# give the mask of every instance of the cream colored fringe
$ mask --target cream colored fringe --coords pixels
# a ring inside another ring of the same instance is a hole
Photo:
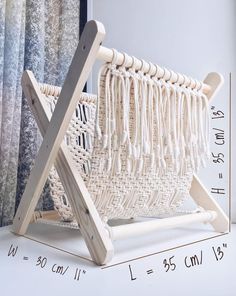
[[[149,168],[158,171],[160,168],[165,171],[167,158],[171,162],[176,171],[180,174],[184,174],[189,166],[195,172],[204,165],[209,156],[209,110],[208,99],[202,92],[158,79],[145,74],[141,71],[136,72],[133,68],[126,69],[122,66],[118,66],[111,63],[107,63],[100,68],[98,80],[98,93],[96,123],[95,129],[97,137],[101,142],[101,149],[107,150],[107,162],[104,168],[107,172],[117,173],[121,173],[121,148],[126,150],[126,170],[135,174],[143,173],[148,164]]]

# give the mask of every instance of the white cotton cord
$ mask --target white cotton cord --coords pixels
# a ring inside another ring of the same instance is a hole
[[[115,161],[111,161],[113,168],[113,172],[119,171],[120,164],[121,162],[120,157],[121,145],[125,144],[127,140],[129,132],[129,84],[129,75],[126,70],[124,66],[126,62],[126,54],[124,54],[124,64],[118,67],[113,67],[111,73],[111,78],[109,86],[110,88],[110,112],[109,127],[110,131],[108,137],[108,142],[110,143],[109,150],[111,149],[111,155],[114,160]],[[117,54],[114,50],[113,55],[113,61],[111,62],[117,63]]]
[[[137,148],[138,159],[137,160],[137,173],[140,174],[142,173],[144,164],[143,157],[147,152],[148,148],[147,137],[147,122],[146,118],[147,114],[147,80],[145,76],[142,71],[138,71],[139,77],[140,77],[139,82],[139,89],[138,87],[139,95],[140,115],[139,125],[138,142],[139,144]]]
[[[182,131],[184,139],[185,145],[185,154],[186,160],[188,160],[189,161],[192,168],[193,168],[192,154],[191,147],[191,107],[190,109],[191,104],[189,96],[189,92],[187,88],[184,88],[183,91],[183,107],[184,115],[182,123]],[[182,164],[183,173],[187,172],[186,171],[186,162],[184,159]]]
[[[135,125],[133,133],[132,153],[133,159],[137,160],[139,156],[139,143],[138,139],[140,128],[140,110],[139,93],[139,89],[140,77],[135,71],[131,71],[131,76],[133,87],[134,97],[134,101],[135,109],[134,107],[135,113]]]
[[[119,70],[115,69],[117,70],[113,70],[113,75],[114,81],[113,85],[114,89],[112,91],[114,97],[112,97],[113,113],[113,117],[112,121],[113,121],[112,125],[114,129],[113,134],[112,140],[113,144],[113,149],[116,151],[118,148],[118,143],[119,141],[118,136],[120,132],[119,129],[119,106],[119,85],[120,81],[119,76]]]
[[[119,72],[116,67],[117,60],[118,58],[118,54],[117,50],[113,49],[112,48],[113,54],[113,56],[111,64],[112,64],[111,69],[111,86],[110,84],[111,90],[111,123],[110,121],[111,127],[111,134],[112,136],[115,132],[116,128],[116,108],[117,90],[117,76]]]
[[[113,57],[110,66],[110,70],[109,77],[107,74],[106,79],[106,84],[105,82],[106,93],[105,95],[106,99],[106,110],[108,113],[106,116],[106,128],[105,133],[107,136],[104,140],[104,149],[107,145],[108,151],[108,153],[106,166],[107,172],[110,172],[112,168],[113,158],[114,160],[113,150],[112,146],[114,145],[114,140],[115,136],[113,137],[114,134],[116,129],[116,120],[115,116],[116,108],[115,110],[116,98],[116,94],[117,86],[116,88],[117,79],[117,75],[118,71],[116,65],[118,56],[118,52],[114,49],[112,49],[113,53]]]
[[[140,149],[140,153],[138,163],[138,172],[140,173],[142,169],[142,165],[143,163],[141,160],[143,153],[143,145],[144,129],[145,131],[144,125],[145,109],[146,111],[145,103],[145,99],[143,99],[144,86],[143,85],[144,83],[143,78],[143,74],[140,70],[138,73],[140,77],[139,84],[139,93],[140,111],[140,118],[139,125],[140,123],[139,130],[139,137],[138,141]]]
[[[149,154],[150,149],[149,144],[148,134],[147,117],[147,102],[148,98],[147,85],[147,78],[140,70],[141,81],[140,85],[141,111],[141,123],[140,121],[141,127],[140,126],[141,133],[141,137],[140,141],[141,145],[141,153],[147,155],[145,154]]]
[[[124,68],[120,67],[119,69],[120,77],[119,75],[120,83],[120,95],[121,93],[120,100],[120,112],[121,110],[120,117],[121,129],[120,140],[120,144],[124,145],[126,141],[127,137],[126,126],[126,87],[124,74],[125,70]]]
[[[156,98],[156,102],[155,109],[157,126],[159,127],[157,131],[157,137],[158,135],[157,144],[157,152],[158,164],[158,168],[162,168],[165,169],[166,167],[165,153],[164,142],[165,121],[164,106],[164,102],[162,86],[163,81],[159,80],[155,80],[156,92],[157,97]]]
[[[140,155],[140,144],[139,140],[140,130],[140,103],[139,99],[140,99],[139,93],[140,81],[140,76],[131,65],[131,68],[128,70],[130,75],[130,94],[129,109],[132,104],[133,104],[133,109],[132,107],[133,115],[132,122],[130,122],[129,130],[129,137],[127,167],[128,171],[134,174],[138,171],[138,163]],[[134,66],[134,61],[133,64]],[[132,91],[132,96],[131,94]]]
[[[167,130],[167,134],[168,140],[167,140],[169,152],[168,153],[170,157],[172,164],[176,165],[176,157],[175,148],[177,143],[176,142],[176,99],[175,88],[171,83],[167,82],[166,84],[168,89],[167,100],[168,104],[167,113],[168,111],[167,119],[168,117]]]
[[[110,85],[111,89],[111,117],[110,121],[111,127],[111,135],[113,135],[116,129],[116,122],[115,117],[116,113],[115,115],[116,109],[115,110],[116,99],[115,95],[116,89],[115,84],[116,80],[114,74],[113,76],[113,71],[111,71],[111,87]]]
[[[181,124],[181,118],[182,114],[181,103],[182,105],[181,96],[181,89],[178,85],[174,85],[176,86],[176,114],[177,112],[176,121],[176,145],[175,149],[176,157],[176,170],[179,174],[180,169],[181,157],[181,130],[180,132]]]
[[[207,97],[203,94],[201,93],[199,97],[202,102],[202,110],[201,115],[202,113],[201,124],[201,128],[202,142],[203,142],[201,146],[202,147],[201,154],[201,163],[204,168],[206,165],[206,160],[208,160],[210,156],[209,138],[210,132],[210,123],[209,125],[210,120],[209,103]]]
[[[127,114],[127,107],[129,99],[129,91],[128,87],[129,83],[129,74],[125,67],[127,60],[127,54],[125,53],[123,53],[124,59],[122,64],[119,68],[120,72],[120,79],[122,79],[123,85],[123,94],[121,100],[122,98],[122,109],[123,113],[122,114],[123,128],[121,138],[121,144],[124,145],[125,145],[126,142],[128,137],[128,131],[129,121],[128,123],[129,118],[129,114]]]
[[[194,167],[195,171],[198,171],[200,166],[200,159],[201,155],[199,154],[198,145],[200,142],[200,140],[198,130],[198,121],[197,123],[198,117],[197,98],[195,93],[191,90],[190,93],[191,101],[192,119],[192,145],[194,161]]]
[[[143,94],[143,99],[145,102],[144,116],[144,126],[143,149],[143,153],[146,155],[150,155],[150,136],[148,120],[149,121],[148,115],[149,101],[149,83],[148,81],[149,79],[147,74],[143,76],[144,82],[143,87],[144,85]]]
[[[153,94],[154,96],[153,87],[154,83],[152,79],[151,79],[149,75],[146,75],[148,79],[147,81],[148,93],[148,104],[147,113],[148,111],[147,117],[147,121],[149,137],[149,142],[150,152],[149,150],[150,156],[150,165],[151,169],[153,169],[155,164],[154,143],[153,145],[154,126],[154,120],[153,107],[154,99]]]
[[[126,102],[125,107],[126,105],[125,116],[125,125],[126,139],[128,150],[131,148],[129,148],[130,146],[130,95],[131,91],[130,84],[130,73],[126,71],[125,75],[125,79],[126,97]],[[131,152],[130,150],[129,152]]]
[[[202,133],[200,126],[201,124],[203,111],[202,106],[202,102],[201,98],[199,98],[198,94],[194,89],[193,92],[195,100],[195,128],[196,142],[195,146],[196,152],[196,171],[198,171],[202,165],[202,160],[201,160],[204,153],[203,151],[205,150],[204,145],[205,147],[204,140],[204,136]]]
[[[127,164],[127,169],[128,173],[134,173],[135,171],[135,160],[137,156],[137,148],[136,150],[137,141],[139,126],[139,120],[140,116],[139,115],[140,111],[139,109],[138,86],[137,75],[134,68],[132,66],[128,71],[128,75],[126,75],[127,100],[127,105],[126,115],[127,119],[126,124],[128,138],[127,136],[127,156],[126,160]],[[132,111],[133,115],[130,115]],[[129,117],[132,116],[132,118]],[[134,61],[133,64],[134,66]]]
[[[130,74],[126,69],[122,67],[122,73],[124,76],[124,83],[123,102],[123,129],[121,142],[125,149],[126,146],[126,159],[127,169],[130,173],[132,168],[131,165],[132,162],[130,158],[132,155],[132,150],[130,138],[130,95],[131,91],[130,78]]]
[[[178,86],[176,85],[170,84],[170,94],[171,114],[170,113],[171,120],[171,131],[170,131],[172,142],[172,143],[173,163],[176,171],[178,171],[179,167],[179,148],[177,138],[177,128],[178,124],[177,123],[179,115],[178,112],[177,94],[177,90]]]
[[[181,90],[180,99],[180,105],[179,103],[180,111],[180,133],[179,137],[180,157],[180,172],[179,170],[180,175],[182,175],[184,174],[184,170],[186,155],[186,144],[184,132],[185,130],[185,118],[186,114],[185,109],[185,93],[182,88]]]
[[[111,95],[110,90],[111,70],[111,69],[112,68],[108,67],[105,77],[105,95],[104,93],[105,101],[105,105],[104,103],[105,111],[105,124],[104,128],[103,141],[102,146],[103,144],[103,149],[106,149],[108,145],[108,140],[110,129],[110,118],[111,114],[110,110],[111,108],[110,103],[111,98],[110,100]]]
[[[112,158],[111,145],[111,94],[110,90],[111,90],[110,86],[111,82],[111,64],[107,71],[105,77],[105,95],[104,93],[105,99],[104,105],[105,111],[105,121],[104,132],[102,136],[102,148],[108,150],[105,166],[106,171],[109,172],[111,169]]]
[[[168,83],[165,83],[165,103],[166,125],[165,123],[166,131],[166,156],[170,157],[172,165],[173,163],[173,148],[171,136],[171,117],[172,119],[171,110],[171,104],[170,100],[171,94],[170,90],[169,85]]]
[[[198,115],[199,129],[198,127],[199,133],[199,144],[198,142],[199,155],[201,156],[200,160],[203,167],[205,166],[205,152],[207,148],[206,140],[205,135],[204,120],[203,116],[204,108],[204,102],[202,99],[202,98],[201,94],[197,93],[198,103],[199,103],[198,110]]]
[[[105,63],[100,69],[98,73],[98,78],[97,95],[97,104],[96,113],[95,128],[95,132],[99,140],[101,140],[102,136],[102,134],[99,122],[100,105],[101,95],[101,91],[100,86],[102,85],[101,81],[102,77],[103,74],[104,76],[104,72],[106,72],[109,65],[109,63]]]
[[[154,151],[155,162],[156,166],[156,170],[160,170],[159,169],[161,166],[161,162],[160,143],[161,134],[160,127],[160,96],[159,89],[157,85],[157,81],[154,77],[153,81],[154,81],[153,87],[153,91],[154,103],[153,101],[154,109],[154,128],[155,126],[154,132],[154,136],[156,140],[155,147],[153,147]]]
[[[169,84],[165,82],[164,81],[162,86],[163,100],[163,105],[162,103],[164,118],[164,127],[163,125],[164,131],[164,157],[169,157],[171,161],[172,164],[173,162],[173,146],[171,136],[171,112],[170,93],[171,95]]]
[[[52,98],[47,96],[47,95],[44,95],[45,100],[49,106],[51,112],[52,114],[54,110],[56,105],[56,101],[54,99],[50,99]],[[46,84],[42,84],[42,86],[45,93]]]
[[[141,160],[143,153],[143,146],[142,137],[143,133],[142,122],[143,118],[142,111],[143,106],[142,105],[142,87],[143,82],[142,79],[143,73],[139,71],[140,72],[137,72],[138,89],[138,93],[139,111],[138,127],[137,131],[136,148],[136,165],[135,170],[136,168],[136,173],[140,173],[142,169],[142,167],[143,161]]]
[[[210,118],[209,105],[209,101],[205,94],[202,93],[202,96],[204,104],[203,110],[206,112],[204,112],[205,118],[205,136],[206,154],[207,158],[211,157],[210,156],[210,145],[209,147],[210,139]]]
[[[122,145],[125,145],[128,140],[129,142],[129,114],[130,96],[130,74],[123,66],[121,69],[121,77],[123,76],[123,98],[123,107],[122,105],[123,111],[123,126],[122,141]]]
[[[198,99],[195,92],[193,90],[191,94],[192,99],[193,119],[193,135],[194,147],[193,145],[194,153],[195,169],[196,173],[199,169],[200,167],[201,154],[198,147],[201,145],[201,136],[198,131],[198,115],[199,111],[198,106]]]
[[[116,173],[120,173],[121,169],[121,147],[122,127],[122,105],[123,85],[122,86],[123,82],[121,78],[120,80],[120,76],[121,75],[117,76],[117,93],[116,104],[117,108],[116,119],[116,133],[115,131],[116,139],[116,148],[114,158],[115,158],[113,171]]]

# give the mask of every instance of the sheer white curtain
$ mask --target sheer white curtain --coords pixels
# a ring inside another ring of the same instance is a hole
[[[26,101],[22,94],[20,83],[21,76],[24,68],[32,70],[38,79],[48,83],[60,85],[62,83],[73,55],[79,39],[79,27],[80,1],[76,0],[1,0],[0,3],[0,226],[11,224],[17,206],[22,195],[29,173],[30,168],[34,159],[41,141],[41,137],[39,133]],[[45,189],[44,197],[40,206],[44,208],[51,208],[51,201],[47,194],[47,189]]]

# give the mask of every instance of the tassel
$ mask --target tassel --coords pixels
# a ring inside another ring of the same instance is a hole
[[[101,91],[100,87],[101,83],[101,76],[107,71],[108,63],[105,63],[100,69],[98,74],[98,78],[97,95],[97,102],[96,113],[95,128],[95,132],[98,138],[98,140],[101,140],[102,134],[99,122],[100,105],[101,95]]]
[[[124,145],[125,145],[126,142],[128,138],[128,134],[127,131],[123,131],[122,135],[121,144]]]
[[[110,137],[109,132],[110,126],[109,128],[110,118],[110,114],[111,116],[110,109],[110,85],[111,75],[111,71],[110,67],[109,67],[106,74],[105,79],[105,122],[103,140],[103,149],[107,148],[108,142],[108,137]]]
[[[133,148],[131,142],[129,142],[128,147],[128,156],[131,157],[133,156]]]
[[[116,161],[115,166],[115,171],[116,173],[120,173],[121,171],[121,164],[120,151],[117,151]]]
[[[108,136],[109,135],[105,134],[103,136],[103,142],[102,149],[103,149],[107,148],[108,144]]]
[[[139,156],[139,152],[138,154],[139,149],[137,146],[136,148],[133,144],[132,149],[132,155],[134,159],[137,159]]]
[[[112,160],[110,156],[109,156],[107,160],[106,169],[107,172],[110,172],[111,170],[112,164]]]
[[[129,158],[131,157],[127,158],[127,164],[126,162],[127,171],[129,174],[132,170],[132,160]]]
[[[116,150],[118,149],[118,137],[116,133],[113,138],[113,149]]]
[[[141,157],[138,161],[138,168],[137,171],[139,175],[142,171],[143,169],[143,158]]]
[[[144,141],[143,148],[144,155],[145,154],[147,155],[150,154],[150,146],[148,142],[149,141]]]
[[[141,148],[139,144],[136,148],[136,159],[140,158],[141,156]]]
[[[150,77],[149,75],[148,82],[148,90],[149,88],[148,97],[148,123],[149,141],[150,145],[149,143],[150,148],[147,154],[154,155],[153,142],[154,126],[153,109],[153,103],[154,99],[153,94],[153,87],[154,83]],[[152,159],[152,156],[151,157]]]
[[[111,130],[111,135],[113,135],[116,129],[116,122],[115,117],[116,113],[115,106],[115,97],[116,89],[114,72],[114,68],[113,67],[111,74],[112,75],[111,82],[111,118],[110,122]]]
[[[151,169],[153,169],[155,165],[155,155],[156,154],[152,153],[150,159],[151,163],[150,161],[150,165]]]

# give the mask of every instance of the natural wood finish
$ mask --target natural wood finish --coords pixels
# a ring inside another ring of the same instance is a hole
[[[50,211],[35,211],[34,214],[31,219],[30,223],[32,223],[38,220],[45,220],[43,219],[54,221],[60,221],[60,217],[57,211],[53,210],[48,210]]]
[[[192,182],[190,192],[191,197],[192,197],[197,204],[199,206],[205,209],[206,210],[211,210],[216,211],[217,215],[215,219],[209,222],[217,232],[228,232],[229,228],[229,219],[219,205],[210,194],[206,188],[204,186],[198,177],[195,175]]]
[[[141,222],[131,223],[129,224],[110,227],[109,228],[110,235],[113,240],[123,239],[150,233],[155,231],[173,228],[176,228],[181,226],[199,222],[208,222],[212,221],[216,218],[217,214],[215,211],[204,211],[202,212],[189,214],[160,219],[155,219]]]
[[[62,143],[55,161],[55,167],[61,180],[76,219],[80,227],[80,231],[84,238],[93,259],[98,264],[103,264],[109,260],[110,260],[114,253],[113,246],[110,240],[102,222],[92,201],[85,185],[82,179],[75,168],[66,145]],[[22,78],[23,88],[42,135],[44,135],[50,122],[50,114],[43,98],[42,99],[42,94],[35,78],[31,71],[25,71]],[[97,256],[96,252],[100,252]]]
[[[206,95],[209,101],[213,99],[215,97],[222,86],[224,82],[224,79],[222,75],[216,72],[211,72],[207,74],[207,75],[203,81],[203,83],[209,86],[210,86],[210,90]]]
[[[98,22],[90,21],[86,25],[77,49],[68,72],[66,79],[48,127],[45,126],[45,135],[33,168],[29,177],[24,193],[13,222],[13,231],[18,234],[24,234],[26,231],[52,165],[57,157],[55,166],[62,181],[70,202],[74,211],[74,215],[80,226],[80,229],[92,257],[97,264],[103,264],[110,260],[113,255],[113,247],[111,242],[91,199],[83,180],[74,167],[66,146],[62,141],[77,103],[79,97],[93,65],[95,61],[98,49],[105,36],[105,31],[103,25]],[[38,114],[35,119],[44,122],[49,123],[46,115]],[[37,96],[41,94],[38,91]],[[34,100],[37,97],[33,96]]]

